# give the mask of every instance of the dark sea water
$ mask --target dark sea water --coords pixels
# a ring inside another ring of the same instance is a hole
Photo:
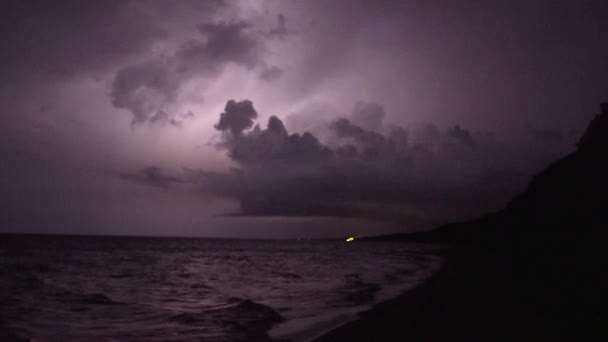
[[[394,297],[417,284],[438,269],[441,259],[422,246],[382,242],[254,240],[112,237],[88,237],[0,235],[0,337],[11,335],[38,341],[249,341],[273,339],[296,341],[305,341],[355,317],[356,313],[368,309],[372,304]]]

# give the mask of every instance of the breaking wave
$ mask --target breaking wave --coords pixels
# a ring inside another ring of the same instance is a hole
[[[0,245],[0,307],[0,340],[59,340],[63,341],[112,340],[180,341],[187,340],[222,341],[264,341],[270,338],[281,340],[306,340],[318,332],[349,320],[378,301],[385,300],[420,282],[437,268],[440,260],[414,246],[386,243],[363,243],[347,244],[331,241],[260,241],[185,239],[27,237],[23,236]]]

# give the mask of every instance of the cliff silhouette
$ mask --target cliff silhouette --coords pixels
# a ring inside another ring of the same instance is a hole
[[[524,193],[512,200],[504,212],[505,218],[522,225],[512,228],[541,230],[546,232],[559,231],[567,231],[573,233],[578,233],[588,230],[605,228],[608,221],[608,213],[606,209],[606,197],[608,193],[608,103],[602,103],[601,112],[591,122],[585,133],[579,142],[577,151],[552,164],[545,170],[534,178]]]
[[[560,234],[567,233],[576,235],[595,230],[602,230],[608,227],[608,209],[606,205],[608,198],[608,103],[601,103],[601,111],[590,123],[584,134],[578,142],[576,151],[553,163],[533,178],[531,182],[523,192],[511,200],[503,210],[470,221],[447,224],[427,232],[406,233],[382,236],[376,238],[386,240],[395,240],[443,242],[474,240],[482,240],[491,236],[503,237],[515,234],[524,234],[551,233]]]

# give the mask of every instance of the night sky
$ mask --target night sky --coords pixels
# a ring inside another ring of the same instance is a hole
[[[551,161],[572,151],[579,136],[608,94],[608,1],[197,1],[183,0],[33,1],[0,1],[0,104],[0,232],[249,237],[326,237],[430,229],[441,223],[474,217],[501,207]]]

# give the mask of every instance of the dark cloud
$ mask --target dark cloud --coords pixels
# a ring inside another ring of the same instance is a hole
[[[193,112],[189,111],[181,113],[176,113],[171,115],[165,111],[161,110],[149,118],[149,123],[156,124],[165,125],[169,124],[173,126],[180,127],[186,121],[191,119],[195,116]]]
[[[391,142],[389,142],[383,135],[376,132],[368,131],[352,123],[348,119],[342,118],[330,123],[329,127],[340,141],[347,141],[346,146],[353,146],[348,143],[353,144],[363,157],[370,159],[381,158],[387,151],[393,147]],[[338,143],[342,146],[346,145],[343,143]]]
[[[260,78],[265,81],[270,82],[280,78],[283,73],[282,69],[279,68],[275,66],[271,67],[266,67],[262,70],[260,74]]]
[[[195,117],[195,115],[192,111],[188,111],[181,114],[179,113],[173,116],[169,121],[170,125],[178,126],[182,125],[183,122],[193,118]]]
[[[202,167],[215,170],[227,166],[210,149],[195,157],[193,149],[167,154],[180,146],[197,145],[214,131],[212,127],[161,133],[155,129],[133,136],[112,119],[124,113],[137,124],[179,126],[194,115],[185,105],[197,105],[202,113],[218,104],[215,100],[248,94],[269,111],[292,110],[299,112],[287,118],[272,117],[256,126],[253,103],[246,114],[219,118],[221,147],[236,170],[225,173],[166,171],[157,166],[122,174],[122,179],[163,188],[205,187],[211,197],[230,197],[230,211],[236,199],[243,215],[323,215],[398,218],[418,224],[445,217],[474,215],[502,204],[548,161],[571,149],[597,103],[606,96],[608,47],[605,43],[607,1],[543,1],[441,2],[332,0],[288,1],[251,6],[246,2],[214,0],[126,0],[82,1],[0,0],[0,67],[4,82],[0,86],[3,111],[0,117],[0,149],[5,157],[0,168],[1,200],[8,216],[25,220],[28,216],[55,217],[59,228],[62,217],[83,216],[76,227],[86,227],[93,211],[108,219],[108,205],[122,206],[129,201],[121,195],[132,191],[158,194],[177,207],[184,207],[179,193],[129,186],[116,180],[116,171],[106,180],[94,171],[157,158],[161,164],[203,162]],[[217,97],[202,106],[200,89],[209,84]],[[200,214],[198,191],[190,209],[194,215]],[[137,213],[126,210],[114,215],[117,222]],[[374,99],[382,104],[360,103],[350,107],[358,99]],[[96,193],[100,202],[83,204]],[[117,112],[107,110],[108,95]],[[153,201],[144,196],[142,201],[148,209]],[[40,219],[36,225],[45,226],[52,220]],[[103,82],[110,80],[110,89],[106,95]],[[141,217],[149,221],[154,207]],[[226,109],[225,114],[246,109]],[[39,213],[55,210],[52,216]]]
[[[399,126],[390,126],[387,134],[389,140],[394,142],[398,153],[402,153],[406,151],[409,145],[409,131]]]
[[[163,104],[174,100],[180,81],[172,71],[170,65],[162,61],[156,61],[131,66],[121,69],[117,74],[114,80],[111,93],[113,105],[117,108],[125,108],[130,110],[134,117],[134,122],[144,122],[148,120],[154,121],[154,118],[163,113]]]
[[[162,170],[158,167],[151,166],[144,168],[138,172],[132,173],[122,173],[118,176],[122,179],[146,185],[157,187],[166,188],[171,185],[185,183],[184,179],[176,177],[163,174]]]
[[[439,129],[435,124],[428,123],[424,123],[411,128],[412,133],[411,135],[412,141],[414,145],[427,146],[431,147],[441,140],[441,133]]]
[[[249,67],[254,67],[259,61],[259,53],[262,48],[259,38],[252,33],[248,31],[251,25],[244,21],[238,21],[234,22],[219,22],[202,24],[198,25],[198,29],[207,39],[204,45],[196,45],[191,48],[181,52],[182,58],[186,62],[196,60],[207,63],[211,61],[219,64],[227,62],[232,62]]]
[[[454,142],[465,145],[470,146],[474,146],[475,142],[471,134],[468,130],[464,129],[457,125],[448,129],[447,133],[447,137]]]
[[[357,102],[352,112],[351,116],[351,120],[357,125],[368,130],[376,131],[380,129],[384,118],[385,114],[384,108],[380,105],[375,103],[371,103]]]
[[[164,176],[158,169],[145,177],[125,177],[142,182],[141,178],[156,186],[182,185],[186,184],[224,198],[236,199],[240,205],[240,211],[231,214],[250,216],[334,216],[359,217],[408,223],[416,228],[429,227],[449,219],[459,219],[498,208],[525,184],[526,176],[535,171],[539,156],[521,154],[521,149],[498,142],[492,133],[471,131],[458,125],[441,128],[433,124],[422,124],[405,127],[384,124],[381,118],[385,115],[382,106],[358,103],[349,118],[340,118],[325,122],[325,135],[323,140],[308,132],[292,134],[278,117],[271,115],[265,128],[254,122],[259,115],[250,100],[229,100],[215,128],[223,133],[219,146],[236,164],[236,168],[226,174],[194,171],[177,176]],[[374,114],[359,116],[370,120],[362,120],[378,130],[365,129],[352,121],[353,116],[361,112]],[[161,182],[155,178],[166,179]]]
[[[168,122],[177,120],[174,113],[169,113],[168,107],[175,103],[180,87],[186,82],[197,77],[214,77],[230,62],[250,69],[260,64],[260,55],[263,50],[263,43],[259,37],[250,30],[250,25],[243,21],[227,22],[226,21],[198,24],[198,29],[203,37],[199,40],[191,41],[181,46],[173,53],[159,58],[127,66],[118,71],[114,79],[111,92],[113,105],[117,108],[121,108],[129,110],[133,116],[134,123],[141,123],[154,120],[162,112],[169,116]]]
[[[253,119],[257,118],[257,112],[254,108],[252,102],[248,100],[237,102],[234,100],[229,100],[225,106],[225,111],[220,114],[220,121],[214,126],[217,130],[230,132],[233,138],[236,138],[240,137],[243,131],[252,127],[254,122]]]
[[[267,128],[262,130],[258,125],[251,131],[243,135],[243,131],[253,125],[253,118],[257,117],[257,113],[253,107],[252,102],[247,100],[237,102],[230,100],[226,105],[226,111],[220,115],[220,121],[215,126],[218,130],[231,132],[224,144],[228,148],[230,157],[240,163],[254,166],[281,163],[288,166],[321,161],[331,157],[331,151],[326,147],[322,146],[316,138],[309,133],[299,134],[289,134],[282,121],[275,116],[271,116],[268,121]]]
[[[286,18],[283,14],[279,14],[277,17],[277,22],[276,26],[267,33],[266,34],[268,37],[277,38],[281,39],[290,34],[294,33],[287,29]]]
[[[329,130],[334,135],[330,145],[323,144],[310,133],[290,134],[281,119],[271,116],[266,129],[261,129],[258,124],[252,129],[255,110],[250,101],[235,102],[231,99],[216,128],[224,132],[231,131],[222,145],[240,168],[228,174],[208,173],[201,176],[205,189],[213,193],[238,199],[241,205],[240,215],[327,216],[349,216],[415,222],[421,225],[435,223],[439,220],[481,210],[487,210],[507,199],[513,188],[512,172],[507,168],[495,171],[501,167],[494,163],[497,153],[504,153],[483,134],[478,133],[480,144],[471,132],[457,125],[442,131],[434,125],[423,125],[413,131],[418,135],[414,145],[410,146],[409,130],[393,125],[384,134],[364,129],[344,117],[328,123]],[[376,113],[383,113],[380,106],[374,106]],[[237,116],[226,113],[245,113]]]
[[[286,125],[292,130],[300,133],[309,132],[313,133],[323,141],[329,130],[327,126],[332,121],[344,116],[337,109],[327,105],[328,104],[314,103],[310,103],[299,110],[288,114],[285,119]]]

